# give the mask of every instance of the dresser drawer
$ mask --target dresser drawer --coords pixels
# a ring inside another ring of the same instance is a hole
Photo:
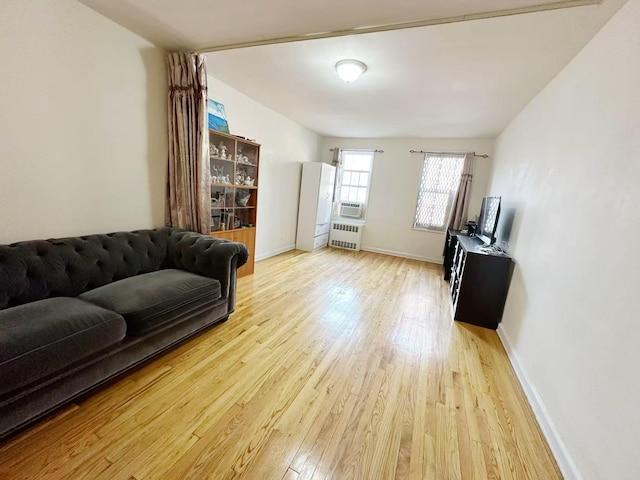
[[[329,232],[330,227],[330,223],[326,223],[324,224],[320,224],[316,225],[315,229],[315,233],[314,236],[318,236]]]
[[[314,249],[326,246],[328,243],[328,239],[329,235],[330,234],[326,233],[322,235],[320,235],[315,237],[314,242]]]

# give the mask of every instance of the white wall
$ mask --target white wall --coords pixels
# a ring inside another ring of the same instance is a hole
[[[640,223],[637,218],[640,196],[640,0],[631,0],[528,106],[498,138],[491,192],[502,194],[507,211],[513,218],[511,227],[501,222],[500,230],[517,263],[500,331],[511,348],[511,352],[567,478],[624,480],[638,478],[640,470],[640,381],[640,298],[638,286]]]
[[[295,248],[295,243],[301,172],[301,162],[317,160],[319,136],[310,130],[305,128],[248,97],[210,75],[208,79],[208,87],[209,97],[224,104],[231,133],[252,139],[261,144],[258,199],[258,215],[256,237],[256,260],[260,260]],[[215,59],[209,56],[207,68],[210,73],[215,72]]]
[[[385,153],[376,153],[374,158],[366,225],[363,231],[363,249],[371,251],[441,263],[445,235],[441,233],[420,231],[412,229],[424,155],[409,153],[409,150],[442,151],[460,152],[465,151],[474,151],[480,154],[493,154],[494,143],[493,139],[478,138],[472,139],[459,139],[449,138],[441,139],[407,138],[367,139],[327,138],[322,141],[321,160],[330,163],[332,158],[329,148],[336,147],[345,148],[382,149]],[[482,199],[486,192],[492,159],[476,158],[471,202],[469,211],[471,220],[479,213]]]
[[[0,5],[0,131],[0,243],[47,237],[64,236],[159,226],[163,225],[165,169],[167,156],[166,123],[166,83],[163,51],[74,0],[1,0]]]

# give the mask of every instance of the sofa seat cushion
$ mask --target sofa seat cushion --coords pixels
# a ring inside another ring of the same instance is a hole
[[[215,306],[221,297],[221,286],[218,280],[175,269],[167,269],[123,279],[84,293],[79,298],[114,311],[122,315],[127,323],[127,334],[138,335],[168,323]]]
[[[59,297],[32,302],[0,311],[0,395],[12,391],[41,379],[118,342],[125,338],[126,324],[121,315],[76,298]]]

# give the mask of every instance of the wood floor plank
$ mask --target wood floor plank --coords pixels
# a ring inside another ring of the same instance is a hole
[[[451,321],[447,283],[442,280],[442,267],[418,261],[364,252],[324,249],[311,253],[294,251],[256,263],[255,274],[239,279],[236,311],[231,318],[103,389],[0,444],[0,479],[54,479],[217,480],[230,478],[292,480],[483,479],[561,479],[561,475],[495,332]]]

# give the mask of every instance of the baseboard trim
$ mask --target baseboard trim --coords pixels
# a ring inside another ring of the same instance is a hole
[[[284,253],[295,249],[295,244],[291,245],[289,245],[269,252],[260,254],[256,254],[254,261],[258,262],[259,261]]]
[[[503,345],[527,398],[537,420],[554,456],[563,475],[566,480],[583,480],[581,475],[560,435],[535,387],[531,384],[507,335],[501,325],[499,325],[497,331],[499,337]]]
[[[412,254],[405,252],[390,250],[375,248],[366,246],[362,246],[361,249],[362,250],[370,252],[383,254],[405,258],[424,261],[441,265],[443,264],[443,258],[435,258],[420,256]]]

